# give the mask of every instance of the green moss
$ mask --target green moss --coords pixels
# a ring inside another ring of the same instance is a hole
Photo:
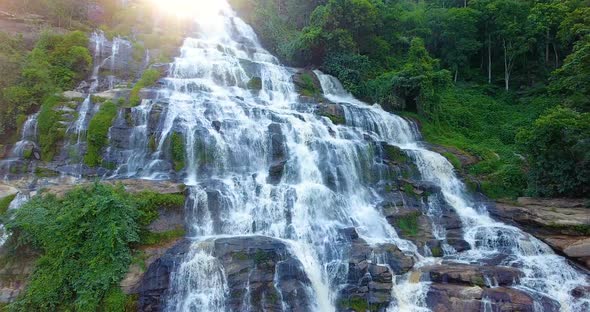
[[[185,166],[185,150],[186,150],[184,138],[182,134],[174,132],[171,137],[170,145],[172,158],[174,165],[175,170],[178,171],[182,170]]]
[[[232,258],[237,260],[244,261],[245,261],[250,259],[249,255],[245,252],[241,251],[242,252],[237,252],[233,254],[232,253]]]
[[[272,257],[270,253],[260,250],[259,250],[255,253],[254,258],[254,260],[256,264],[262,264],[272,260]]]
[[[404,236],[409,237],[417,236],[419,231],[419,224],[418,219],[422,214],[419,212],[413,212],[404,216],[398,217],[395,221],[396,226],[397,226]]]
[[[471,279],[472,284],[477,286],[484,287],[485,287],[485,282],[483,277],[481,276],[473,276]]]
[[[158,209],[171,210],[182,210],[185,203],[185,196],[182,194],[163,194],[150,191],[144,191],[133,195],[134,200],[138,203],[138,208],[142,213],[140,220],[140,224],[144,226],[148,225],[158,218],[159,214]]]
[[[442,257],[444,254],[442,250],[439,246],[436,246],[431,248],[431,252],[433,257]]]
[[[16,194],[12,195],[10,195],[1,199],[0,200],[0,215],[4,215],[7,211],[9,207],[11,202],[13,201],[16,196]]]
[[[154,136],[153,134],[149,136],[149,140],[148,145],[149,150],[153,153],[157,150],[158,144],[156,140],[155,134]]]
[[[141,103],[141,99],[139,95],[141,89],[152,86],[157,82],[161,75],[160,71],[153,69],[147,69],[142,75],[142,76],[132,89],[130,95],[129,102],[131,106],[136,106]]]
[[[409,183],[405,183],[402,187],[402,191],[408,195],[409,196],[416,196],[415,191],[415,189],[413,185]]]
[[[157,232],[143,231],[140,236],[140,244],[143,246],[161,245],[178,239],[184,237],[186,233],[185,227],[178,227],[178,228],[163,232]]]
[[[406,163],[408,159],[407,156],[403,150],[396,146],[390,145],[385,145],[384,149],[385,157],[389,160],[394,161],[400,163]]]
[[[258,91],[262,89],[262,81],[260,77],[255,77],[251,78],[247,85],[247,88],[251,90],[258,90]]]
[[[35,170],[35,175],[38,177],[46,178],[49,177],[53,177],[60,176],[58,175],[60,174],[53,170],[41,167],[36,167]]]
[[[303,83],[300,87],[300,93],[305,96],[313,97],[318,95],[321,94],[321,89],[317,87],[312,76],[311,75],[307,73],[303,73],[301,76],[301,82]]]
[[[380,305],[371,304],[366,300],[362,298],[356,297],[352,297],[354,298],[342,299],[339,302],[339,306],[344,310],[348,309],[352,310],[356,312],[375,311],[379,309]]]
[[[333,124],[338,125],[342,125],[346,124],[346,121],[344,117],[327,113],[322,113],[321,115],[331,120]]]
[[[61,102],[61,98],[56,96],[52,96],[45,101],[41,107],[38,118],[38,123],[39,143],[41,151],[41,158],[45,161],[52,161],[58,150],[58,143],[64,139],[66,128],[60,123],[63,119],[61,113],[57,111],[57,109]]]
[[[445,152],[441,154],[452,164],[455,169],[460,170],[462,169],[462,165],[461,162],[457,156],[452,153],[448,152]]]
[[[108,132],[117,114],[117,106],[111,102],[108,101],[101,105],[99,110],[90,122],[87,134],[87,152],[84,158],[84,163],[91,167],[99,166],[102,162],[102,157],[103,149],[108,143]]]

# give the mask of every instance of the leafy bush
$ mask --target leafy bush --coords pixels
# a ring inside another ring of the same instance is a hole
[[[108,100],[102,105],[97,113],[90,122],[87,135],[87,152],[84,158],[84,163],[89,166],[94,167],[100,165],[102,162],[102,155],[103,149],[108,143],[108,132],[117,114],[117,106]]]
[[[517,138],[527,155],[529,166],[529,187],[533,194],[541,196],[565,196],[578,197],[590,193],[590,113],[579,113],[568,108],[558,107],[549,111],[536,120],[533,125],[520,131]]]
[[[11,203],[14,199],[16,196],[16,194],[8,196],[7,196],[1,199],[0,200],[0,216],[5,214],[7,211]]]
[[[41,250],[43,254],[39,259],[25,291],[11,307],[15,311],[55,311],[59,310],[96,311],[103,298],[112,286],[118,284],[126,272],[131,261],[131,252],[129,244],[139,241],[139,230],[138,221],[140,214],[131,198],[123,189],[97,184],[89,187],[75,189],[61,198],[50,195],[36,197],[15,212],[13,217],[6,224],[8,230],[12,232],[15,244],[32,246]]]

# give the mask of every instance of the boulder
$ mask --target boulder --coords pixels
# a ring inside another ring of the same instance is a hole
[[[482,287],[487,286],[510,286],[518,282],[524,274],[519,270],[511,267],[493,266],[483,266],[469,265],[454,263],[447,263],[449,264],[436,265],[421,267],[420,270],[427,275],[432,282],[441,283],[459,284]]]
[[[322,93],[322,88],[319,80],[313,71],[305,69],[300,69],[292,76],[292,80],[295,86],[297,92],[302,96],[307,97],[313,99],[319,98]]]
[[[316,113],[321,116],[327,117],[331,120],[333,124],[337,125],[341,125],[346,124],[346,119],[345,115],[344,110],[340,104],[328,103],[320,103],[316,108]]]
[[[307,290],[310,284],[301,263],[291,255],[286,245],[279,240],[261,236],[249,236],[212,239],[206,242],[194,243],[187,240],[182,241],[172,248],[162,257],[154,261],[143,278],[139,290],[139,311],[163,311],[166,298],[175,296],[180,289],[171,289],[171,275],[190,254],[191,249],[210,248],[209,252],[219,261],[225,275],[224,283],[228,289],[225,301],[229,311],[240,311],[247,308],[258,311],[279,311],[284,308],[290,311],[307,311],[312,310],[311,303]]]
[[[542,240],[558,252],[567,256],[590,269],[590,209],[586,208],[586,201],[582,199],[540,199],[523,197],[514,202],[498,202],[488,208],[492,216],[505,222],[513,224]]]
[[[268,140],[270,147],[271,154],[270,155],[270,163],[269,174],[267,179],[267,183],[275,185],[279,183],[282,178],[285,166],[287,161],[287,149],[285,141],[285,136],[283,135],[281,125],[277,123],[273,123],[268,126],[269,139]]]

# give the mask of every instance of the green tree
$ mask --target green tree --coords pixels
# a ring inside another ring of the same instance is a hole
[[[545,196],[566,196],[577,197],[590,192],[590,114],[577,112],[568,108],[558,107],[553,109],[535,121],[532,126],[524,129],[517,134],[517,139],[526,153],[529,164],[529,187],[534,195]]]
[[[469,67],[469,59],[480,49],[481,45],[477,37],[477,28],[478,14],[475,10],[468,8],[450,8],[443,16],[444,21],[441,39],[444,43],[442,46],[442,58],[449,66],[454,73],[454,80],[457,81],[460,69]]]
[[[584,112],[590,112],[590,35],[587,36],[575,44],[574,51],[565,60],[563,66],[555,71],[553,76],[553,80],[551,84],[551,90],[556,93],[565,97],[565,104],[578,110]]]

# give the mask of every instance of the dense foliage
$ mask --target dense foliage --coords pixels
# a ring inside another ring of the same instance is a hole
[[[131,264],[134,250],[145,245],[156,245],[185,235],[183,228],[161,233],[153,233],[148,230],[147,226],[159,217],[159,210],[183,209],[184,203],[184,194],[159,194],[152,191],[145,191],[134,194],[127,193],[121,185],[115,187],[99,184],[77,188],[68,192],[62,198],[53,195],[37,196],[6,218],[6,229],[13,234],[7,244],[10,249],[33,248],[41,253],[26,290],[10,308],[14,311],[135,311],[133,299],[121,293],[119,284]]]
[[[85,33],[75,31],[64,35],[44,32],[31,52],[27,54],[19,38],[14,38],[0,32],[0,39],[6,38],[6,41],[0,40],[0,77],[0,85],[2,89],[0,96],[0,137],[6,135],[17,126],[16,121],[24,119],[18,117],[35,111],[50,96],[58,90],[69,90],[75,87],[77,83],[85,77],[92,62],[92,58],[87,48],[88,39]]]
[[[523,195],[527,178],[532,182],[537,172],[542,170],[532,149],[521,149],[515,138],[519,128],[533,123],[547,108],[562,105],[579,112],[588,112],[590,95],[588,87],[590,79],[590,0],[476,0],[464,1],[442,0],[230,0],[235,8],[253,25],[265,45],[288,63],[298,66],[313,65],[340,79],[349,91],[368,102],[378,102],[387,110],[417,112],[427,140],[460,148],[483,160],[468,172],[478,175],[486,192],[495,197]],[[559,195],[580,196],[579,190],[558,191],[554,188],[544,189],[538,183],[531,183],[528,188],[533,195],[555,196]],[[556,184],[572,178],[568,183],[579,184],[584,181],[566,174],[558,180],[556,175],[551,175],[541,183]],[[577,162],[584,170],[588,170],[588,162]],[[562,144],[569,144],[564,135]],[[588,139],[583,133],[579,140]]]
[[[139,230],[138,221],[140,213],[131,197],[121,188],[113,188],[98,184],[91,187],[77,189],[68,193],[62,198],[51,196],[36,197],[17,211],[5,226],[15,234],[20,245],[33,246],[42,251],[25,293],[12,305],[13,311],[96,311],[102,299],[111,286],[118,284],[128,269],[131,259],[130,243],[139,241]]]

